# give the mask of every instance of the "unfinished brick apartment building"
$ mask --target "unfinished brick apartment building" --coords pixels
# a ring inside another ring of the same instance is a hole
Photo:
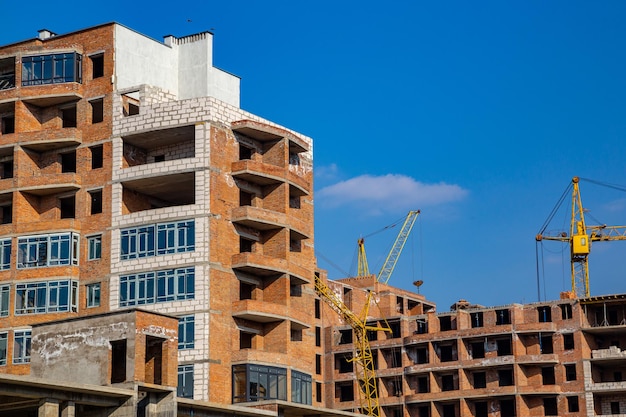
[[[185,416],[349,416],[358,409],[358,385],[354,375],[352,332],[314,291],[312,143],[309,138],[244,111],[239,108],[239,79],[212,66],[212,36],[209,32],[157,42],[118,24],[111,23],[61,35],[43,29],[37,38],[0,47],[0,408],[6,417]],[[392,332],[370,332],[383,417],[517,416],[626,414],[625,356],[620,349],[626,345],[625,295],[491,308],[460,303],[449,313],[434,313],[435,305],[421,295],[377,283],[372,277],[328,282],[350,309],[364,304],[366,290],[374,290],[382,311],[370,321],[390,324]]]

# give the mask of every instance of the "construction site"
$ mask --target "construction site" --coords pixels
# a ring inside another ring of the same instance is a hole
[[[570,246],[571,288],[552,301],[484,307],[461,299],[447,310],[417,292],[394,287],[390,277],[420,211],[409,212],[380,271],[370,272],[361,240],[357,276],[333,280],[318,266],[314,249],[313,139],[240,108],[240,78],[213,66],[213,34],[206,32],[156,41],[118,23],[108,23],[65,34],[42,30],[33,38],[0,47],[0,417],[307,417],[505,417],[626,415],[626,294],[590,295],[587,262],[593,241],[625,240],[624,228],[586,225],[577,177],[571,183],[571,228],[561,235],[540,232],[536,241],[556,240]]]

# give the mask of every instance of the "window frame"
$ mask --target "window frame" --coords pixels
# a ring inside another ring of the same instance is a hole
[[[119,287],[119,307],[126,307],[151,304],[181,300],[191,299],[195,298],[195,267],[180,268],[165,270],[144,272],[120,276]]]
[[[20,330],[18,331],[14,331],[14,340],[13,355],[12,364],[25,364],[30,363],[32,335],[32,330]]]
[[[177,397],[184,398],[193,398],[194,382],[194,365],[179,365],[177,373],[178,375],[177,393]]]
[[[4,331],[6,332],[0,332],[0,366],[5,366],[7,365],[8,353],[8,332]]]
[[[78,265],[79,263],[79,237],[78,233],[69,232],[65,233],[60,233],[41,235],[19,236],[18,240],[17,269],[24,269],[44,267]],[[64,248],[67,252],[67,256],[64,255]],[[26,263],[24,258],[30,259]]]
[[[96,260],[101,259],[102,255],[102,234],[87,236],[88,254],[88,261]]]
[[[86,284],[86,307],[89,308],[101,307],[101,281],[96,283]]]
[[[292,396],[291,401],[295,403],[303,404],[308,405],[312,405],[312,379],[311,375],[301,372],[292,369],[291,374],[291,392]]]
[[[151,224],[122,229],[120,231],[120,260],[127,260],[171,254],[187,252],[191,252],[195,250],[195,219],[188,219],[179,221]]]
[[[22,57],[22,73],[21,86],[32,86],[73,82],[82,83],[82,55],[76,52],[66,52],[61,53],[38,55],[31,55]]]
[[[0,285],[0,317],[9,317],[10,295],[10,284]]]
[[[78,312],[77,298],[78,286],[78,281],[66,279],[68,280],[59,280],[37,281],[15,284],[15,298],[14,315],[19,316],[37,314],[72,312]]]
[[[179,317],[178,336],[178,350],[193,349],[195,342],[195,315],[189,315],[187,316]]]
[[[6,239],[0,239],[0,270],[6,270],[10,269],[11,265],[10,263],[11,259],[12,245],[12,238]]]

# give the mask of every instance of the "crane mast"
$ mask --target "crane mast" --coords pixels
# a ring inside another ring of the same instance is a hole
[[[315,278],[315,289],[319,296],[348,324],[352,327],[355,337],[355,356],[353,360],[355,364],[357,380],[360,390],[361,412],[367,416],[380,417],[380,407],[378,397],[378,391],[372,353],[367,335],[367,331],[392,331],[388,328],[367,325],[366,321],[373,293],[368,291],[366,302],[359,317],[347,307],[336,293],[316,275]]]
[[[401,229],[377,277],[377,281],[387,284],[392,273],[396,265],[398,259],[403,249],[407,239],[410,234],[418,215],[420,214],[420,210],[415,211],[410,211],[407,216]]]

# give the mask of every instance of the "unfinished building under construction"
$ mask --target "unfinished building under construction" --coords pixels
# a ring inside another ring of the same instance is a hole
[[[565,416],[626,414],[626,356],[620,349],[626,346],[625,295],[563,299],[553,302],[488,308],[460,302],[448,313],[435,312],[435,304],[421,295],[382,284],[373,276],[331,281],[316,267],[313,226],[312,139],[240,109],[238,78],[212,66],[212,34],[208,32],[158,42],[115,22],[62,35],[43,29],[36,38],[0,47],[0,410],[5,417],[196,416],[349,416],[362,410],[360,378],[355,369],[354,329],[316,291],[316,282],[323,282],[348,309],[368,303],[372,294],[381,311],[372,308],[366,322],[386,330],[367,330],[378,405],[367,414],[395,417]]]

